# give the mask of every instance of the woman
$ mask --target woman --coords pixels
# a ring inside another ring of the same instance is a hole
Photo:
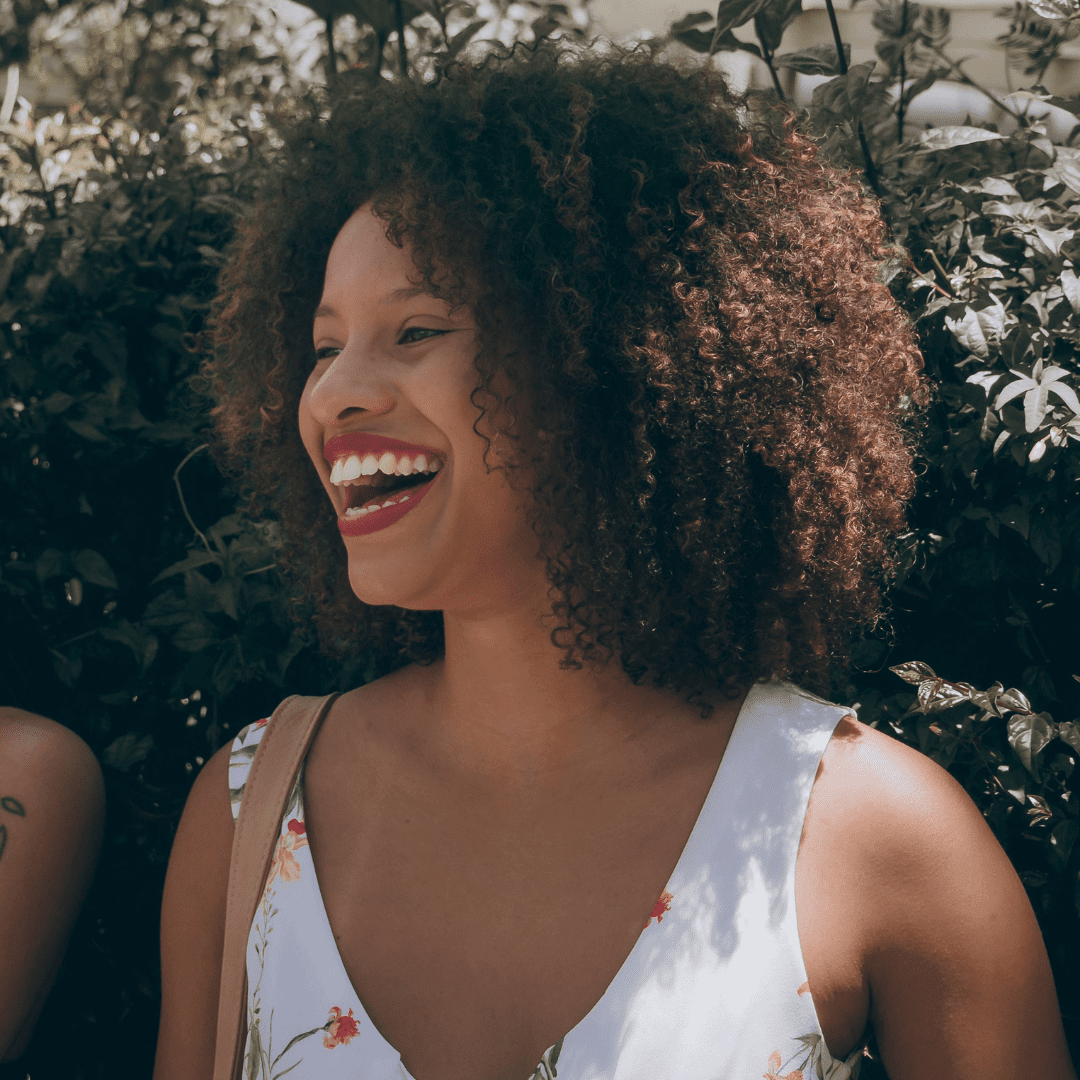
[[[971,801],[941,768],[820,699],[851,632],[878,619],[881,579],[913,480],[902,420],[924,394],[912,333],[877,275],[882,225],[853,183],[825,166],[781,113],[750,118],[710,71],[681,71],[638,54],[576,55],[548,46],[452,73],[438,85],[386,86],[297,125],[274,183],[240,233],[217,303],[212,364],[223,459],[281,519],[283,555],[328,655],[371,657],[374,680],[336,699],[310,751],[249,939],[246,1076],[444,1080],[850,1076],[871,1024],[892,1080],[1072,1077],[1042,939],[1018,879]],[[210,1076],[233,816],[263,721],[211,759],[196,781],[175,842],[162,913],[163,1009],[155,1080]]]
[[[90,885],[101,847],[105,814],[105,796],[101,770],[90,748],[73,731],[52,720],[16,707],[0,707],[0,972],[0,1062],[13,1062],[25,1052],[62,962],[69,938]]]

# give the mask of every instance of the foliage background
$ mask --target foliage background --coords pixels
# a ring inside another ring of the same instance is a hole
[[[236,214],[251,200],[258,163],[276,150],[272,116],[313,81],[434,77],[448,56],[483,43],[588,34],[587,10],[558,3],[468,5],[447,0],[319,0],[306,8],[228,0],[6,0],[0,7],[0,62],[77,86],[76,100],[52,116],[9,93],[0,111],[4,188],[0,201],[0,605],[0,701],[54,717],[82,735],[103,762],[110,812],[102,861],[56,985],[27,1054],[0,1077],[70,1080],[150,1077],[158,1011],[157,926],[160,895],[172,834],[195,771],[244,724],[268,713],[284,695],[345,689],[365,679],[365,659],[332,667],[291,619],[274,563],[275,523],[248,520],[204,453],[207,405],[187,385],[196,363],[191,351]],[[1080,114],[1080,102],[1054,99],[1038,88],[1006,99],[1003,131],[961,125],[913,132],[904,117],[911,100],[938,78],[967,79],[948,51],[948,14],[903,0],[877,0],[878,63],[850,66],[836,39],[796,54],[779,53],[783,28],[799,14],[799,0],[723,0],[716,12],[692,12],[644,47],[755,51],[774,75],[786,68],[824,76],[804,123],[880,197],[895,246],[885,276],[918,325],[936,395],[921,432],[922,481],[890,596],[890,623],[856,644],[853,664],[837,671],[837,698],[858,706],[861,718],[925,751],[953,772],[980,806],[1021,874],[1045,934],[1074,1058],[1080,1050],[1080,783],[1080,672],[1075,625],[1080,595],[1080,364],[1080,148],[1047,138],[1052,119]],[[1011,53],[1035,80],[1080,23],[1066,0],[1005,11]],[[730,30],[752,23],[756,44],[739,42]],[[752,106],[784,92],[780,77]]]

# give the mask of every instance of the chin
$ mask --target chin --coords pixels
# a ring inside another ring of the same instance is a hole
[[[353,593],[361,602],[370,606],[391,606],[411,610],[440,610],[442,605],[431,600],[430,581],[421,580],[414,574],[381,571],[371,566],[359,566],[350,558],[349,579]]]

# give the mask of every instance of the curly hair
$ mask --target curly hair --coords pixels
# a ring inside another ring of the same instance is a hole
[[[367,655],[376,674],[441,654],[441,613],[366,606],[353,595],[335,515],[299,438],[296,409],[312,364],[310,330],[331,243],[353,211],[370,202],[395,243],[411,243],[419,274],[474,313],[479,331],[477,410],[499,421],[512,449],[510,474],[527,475],[558,628],[551,635],[566,667],[616,657],[632,679],[699,696],[762,678],[789,678],[824,693],[854,631],[875,625],[913,477],[908,416],[926,393],[910,324],[880,279],[884,228],[877,210],[852,177],[825,164],[782,106],[759,108],[731,94],[715,70],[666,63],[641,50],[581,51],[548,44],[452,68],[438,83],[400,82],[353,90],[292,120],[262,196],[238,231],[213,309],[205,374],[214,390],[218,463],[244,480],[254,512],[277,515],[284,540],[279,561],[327,656]],[[516,389],[503,399],[491,388],[497,372]]]

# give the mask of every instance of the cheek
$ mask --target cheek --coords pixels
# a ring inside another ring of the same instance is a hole
[[[302,441],[313,462],[317,464],[321,460],[322,450],[321,432],[319,426],[314,420],[309,404],[311,380],[305,387],[298,408],[298,427]]]

